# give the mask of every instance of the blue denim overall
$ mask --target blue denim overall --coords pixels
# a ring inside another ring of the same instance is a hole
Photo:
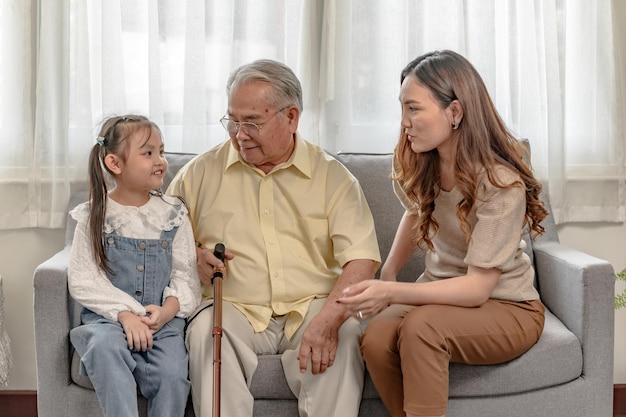
[[[98,396],[105,417],[138,417],[137,387],[148,400],[148,415],[154,417],[183,417],[190,388],[188,377],[188,357],[184,342],[184,319],[175,318],[153,335],[153,347],[144,352],[129,350],[123,328],[119,322],[109,320],[87,309],[83,309],[81,316],[82,325],[75,328],[70,332],[71,341],[81,358],[81,373],[88,375]],[[169,283],[172,266],[172,242],[178,228],[168,231],[163,231],[160,239],[136,239],[121,237],[114,232],[105,236],[105,248],[111,269],[116,273],[108,277],[116,287],[131,295],[144,306],[149,304],[162,305],[163,290]]]

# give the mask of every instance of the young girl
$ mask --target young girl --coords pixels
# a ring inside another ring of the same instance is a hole
[[[68,282],[70,295],[84,307],[81,316],[82,324],[70,332],[71,341],[81,358],[81,373],[89,376],[98,396],[104,415],[108,417],[138,416],[137,389],[148,398],[148,416],[183,416],[190,388],[188,380],[188,357],[184,342],[184,320],[200,302],[200,287],[197,275],[194,238],[184,203],[178,198],[162,195],[160,191],[168,165],[163,153],[164,146],[159,128],[145,117],[131,115],[106,119],[89,157],[90,201],[77,206],[70,214],[77,222],[71,253]],[[109,173],[115,187],[109,191],[107,186]]]
[[[446,415],[448,395],[448,368],[450,362],[473,364],[497,364],[516,358],[534,345],[541,335],[544,321],[544,308],[533,285],[534,273],[522,236],[526,229],[534,236],[543,232],[540,222],[547,214],[539,197],[541,187],[522,158],[520,146],[501,120],[478,73],[466,59],[450,50],[422,55],[406,66],[401,75],[402,132],[394,154],[394,188],[406,211],[401,221],[388,257],[381,271],[381,279],[362,282],[347,288],[342,299],[358,317],[374,316],[363,334],[361,346],[368,369],[384,404],[393,417]],[[415,283],[396,282],[396,275],[417,247],[426,248],[426,269]]]

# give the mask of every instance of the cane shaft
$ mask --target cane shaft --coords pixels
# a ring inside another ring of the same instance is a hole
[[[215,269],[212,281],[214,297],[213,316],[213,397],[213,417],[220,417],[221,405],[221,348],[222,326],[222,289],[223,271]],[[215,245],[214,254],[219,260],[223,262],[225,258],[225,248],[223,244],[219,243]]]
[[[213,387],[213,417],[220,417],[221,403],[221,348],[222,326],[222,277],[215,277],[213,280],[214,300],[213,317],[213,378],[214,382]]]

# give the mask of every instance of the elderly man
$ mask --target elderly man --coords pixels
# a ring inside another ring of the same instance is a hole
[[[204,303],[189,323],[186,340],[190,356],[190,375],[195,414],[199,417],[211,417],[213,388],[212,297],[211,279],[214,268],[225,266],[211,252],[217,241],[227,246],[227,273],[223,283],[221,397],[221,415],[239,417],[252,416],[254,400],[247,386],[256,369],[258,354],[280,354],[285,376],[293,393],[299,400],[300,415],[314,417],[357,417],[363,384],[364,366],[359,346],[361,331],[360,323],[337,300],[345,287],[372,277],[381,262],[372,216],[359,184],[343,165],[300,136],[297,129],[302,107],[301,84],[291,69],[277,61],[259,60],[243,66],[232,73],[227,83],[228,111],[221,121],[231,139],[198,156],[179,171],[167,192],[182,196],[187,202],[198,245],[198,270],[204,289]]]

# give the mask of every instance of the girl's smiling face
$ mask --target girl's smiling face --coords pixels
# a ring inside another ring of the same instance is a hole
[[[115,178],[115,187],[110,195],[120,204],[141,206],[149,199],[149,191],[160,189],[163,184],[164,177],[168,167],[168,163],[164,155],[164,147],[160,132],[154,127],[144,127],[134,131],[128,136],[123,155],[118,155],[111,153],[106,156],[104,162]]]
[[[155,127],[148,129],[141,129],[135,132],[129,137],[128,152],[125,169],[122,174],[127,185],[138,190],[150,190],[159,189],[163,184],[163,180],[168,167],[168,163],[164,155],[164,145],[160,133]]]

